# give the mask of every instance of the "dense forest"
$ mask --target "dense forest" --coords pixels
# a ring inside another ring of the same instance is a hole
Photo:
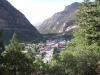
[[[76,25],[78,26],[79,30],[73,33],[73,38],[68,42],[66,42],[66,46],[65,50],[64,50],[60,52],[55,52],[51,61],[52,62],[44,63],[42,60],[42,58],[35,58],[35,56],[33,56],[33,54],[32,50],[29,49],[27,53],[23,53],[24,49],[20,44],[17,39],[16,36],[17,36],[15,33],[10,41],[9,45],[5,46],[3,43],[2,37],[3,33],[4,32],[0,31],[0,75],[100,75],[100,0],[96,0],[93,2],[92,2],[88,0],[84,0],[84,2],[82,2],[80,6],[77,14],[77,18],[75,22]],[[34,45],[33,50],[34,48],[34,52],[37,48]]]

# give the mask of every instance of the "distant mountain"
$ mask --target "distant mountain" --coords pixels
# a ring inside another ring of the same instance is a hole
[[[10,39],[11,39],[12,36],[14,32],[17,34],[19,40],[22,41],[31,41],[36,39],[40,37],[40,34],[34,26],[33,28],[33,26],[26,18],[22,13],[15,8],[6,0],[0,0],[0,29],[2,29],[4,33],[4,40],[6,41]]]
[[[76,3],[72,3],[71,5],[66,6],[64,10],[55,14],[50,18],[46,20],[40,25],[38,29],[40,32],[41,33],[45,34],[48,33],[61,33],[72,29],[71,28],[73,29],[75,26],[73,27],[75,20],[77,11],[80,4],[81,3],[74,2]]]

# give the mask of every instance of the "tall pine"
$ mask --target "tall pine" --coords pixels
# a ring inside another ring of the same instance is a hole
[[[22,50],[21,46],[17,39],[16,38],[16,34],[14,34],[11,40],[9,45],[4,54],[4,68],[3,66],[4,70],[4,74],[2,75],[30,75],[33,69],[33,65],[32,67],[33,63],[33,60],[27,57],[26,54],[23,53]]]

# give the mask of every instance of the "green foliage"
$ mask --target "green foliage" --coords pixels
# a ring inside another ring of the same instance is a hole
[[[97,67],[97,64],[100,60],[100,47],[95,44],[89,46],[85,46],[82,48],[81,46],[80,50],[75,50],[78,48],[70,48],[70,50],[67,50],[61,53],[60,56],[60,62],[58,63],[62,63],[62,66],[63,64],[66,71],[65,73],[71,75],[78,75],[76,74],[83,75],[97,75],[96,71],[95,71]]]
[[[33,60],[29,58],[23,53],[22,54],[22,49],[16,38],[16,34],[14,34],[11,41],[10,42],[9,46],[8,47],[3,54],[3,61],[4,59],[3,66],[2,65],[3,73],[2,71],[3,75],[30,75],[32,73],[33,67],[33,63],[32,65]]]
[[[98,75],[100,71],[96,71],[97,69],[100,70],[100,65],[97,64],[100,62],[100,1],[98,0],[97,0],[94,2],[90,2],[89,0],[85,0],[81,5],[81,6],[78,12],[77,17],[76,23],[79,27],[80,28],[79,31],[74,33],[74,38],[67,44],[66,49],[65,51],[61,52],[57,59],[55,58],[51,63],[49,66],[50,66],[50,73],[48,74],[53,75]]]
[[[63,64],[62,66],[61,63],[58,62],[58,60],[52,60],[50,64],[49,65],[48,71],[48,75],[65,75],[64,68]]]
[[[96,71],[97,65],[97,64],[100,60],[100,47],[96,46],[98,45],[92,44],[94,45],[88,46],[87,47],[80,51],[79,52],[79,56],[77,57],[78,59],[78,67],[81,74],[86,75],[97,75]]]
[[[47,74],[48,70],[48,65],[44,63],[41,59],[36,59],[33,63],[35,70],[36,75],[43,75]]]
[[[15,32],[12,38],[8,47],[8,51],[20,51],[18,52],[22,51],[21,47],[16,37],[16,36]]]
[[[80,28],[80,32],[82,33],[81,36],[84,37],[87,42],[87,44],[98,43],[96,44],[100,45],[100,8],[99,10],[100,6],[100,3],[98,6],[98,3],[94,2],[90,2],[86,0],[81,6],[79,11],[77,15],[77,19],[76,23]]]

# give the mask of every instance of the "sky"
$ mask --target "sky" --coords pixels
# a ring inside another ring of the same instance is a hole
[[[74,2],[81,2],[84,0],[8,0],[13,6],[23,13],[30,22],[34,25],[39,25],[37,24],[41,23],[46,19],[52,16],[54,13],[64,10],[65,6],[69,5]]]

